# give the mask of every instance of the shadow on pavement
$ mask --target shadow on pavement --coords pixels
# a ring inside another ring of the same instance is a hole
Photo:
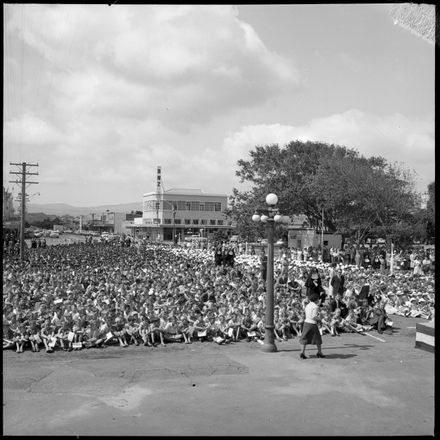
[[[350,347],[327,347],[323,346],[323,351],[325,354],[325,359],[345,359],[354,357],[358,356],[355,354],[328,353],[328,350],[334,350],[336,349],[343,350],[347,348],[352,348],[367,349],[369,348],[364,348],[355,344],[344,344],[346,345],[350,345]],[[301,349],[297,349],[291,348],[293,349],[278,349],[278,352],[296,352],[299,354],[301,351]],[[312,349],[311,347],[310,352],[306,352],[306,355],[310,358],[316,358],[315,351],[312,355]]]
[[[362,345],[350,343],[351,344],[343,344],[348,348],[357,348],[361,350],[367,350],[375,346],[371,345]]]
[[[329,350],[344,350],[348,348],[355,348],[361,350],[368,350],[375,345],[364,345],[349,343],[351,344],[344,344],[344,346],[335,346],[337,347],[328,346],[328,347],[323,344],[322,349],[327,352]],[[300,353],[301,349],[300,347],[293,348],[279,348],[278,346],[277,352],[295,352]],[[347,355],[327,355],[326,353],[326,357],[335,357],[333,358],[339,357],[343,358],[348,357],[353,357],[358,355],[353,354]],[[307,351],[317,349],[312,345],[309,346],[311,347],[307,346]]]
[[[358,356],[355,354],[327,354],[326,352],[325,357],[325,359],[346,359]],[[312,356],[310,357],[316,357],[316,355]]]

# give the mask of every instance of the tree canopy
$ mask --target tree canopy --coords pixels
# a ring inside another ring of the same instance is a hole
[[[417,223],[420,209],[420,197],[414,190],[414,177],[410,172],[388,162],[382,157],[365,158],[355,150],[341,146],[315,142],[292,141],[284,147],[274,144],[256,147],[250,153],[250,160],[239,160],[236,174],[242,182],[249,182],[252,186],[250,190],[241,192],[234,187],[229,214],[238,223],[238,233],[247,238],[262,233],[251,223],[251,217],[254,210],[265,205],[265,195],[270,192],[277,193],[279,200],[278,206],[282,214],[291,216],[305,213],[311,225],[319,226],[324,210],[324,223],[327,230],[340,232],[360,242],[368,235],[374,235],[392,237],[401,235],[403,230],[414,227]]]

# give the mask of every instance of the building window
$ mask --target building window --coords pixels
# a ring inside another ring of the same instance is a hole
[[[185,202],[186,206],[186,210],[189,210],[187,211],[191,210],[191,202]]]
[[[174,207],[175,202],[171,201],[165,201],[164,199],[163,204],[163,209],[168,211],[172,211],[173,209],[173,205]]]
[[[217,212],[221,212],[221,202],[216,202],[215,205],[215,211]]]
[[[205,202],[205,211],[214,211],[214,202]]]
[[[191,210],[194,211],[199,211],[200,207],[199,209],[200,204],[199,201],[194,201],[190,202],[191,204]]]
[[[181,211],[185,211],[186,209],[186,202],[184,201],[179,201],[177,202],[178,210]]]
[[[205,205],[204,203],[200,203],[199,206],[199,210],[201,211],[205,211]]]
[[[193,223],[194,225],[198,225],[199,224],[199,220],[197,219],[193,219]]]
[[[180,226],[181,222],[181,219],[175,219],[175,222],[173,222],[177,225],[178,223]]]
[[[153,211],[154,209],[154,203],[156,203],[152,200],[146,200],[148,201],[144,201],[143,206],[143,210],[146,211]]]
[[[223,220],[218,220],[217,223],[219,225],[223,225],[224,221],[223,223]]]
[[[168,225],[172,223],[172,220],[167,218],[164,219],[164,224],[167,224]]]
[[[203,225],[207,225],[208,223],[206,219],[201,219],[201,224]]]
[[[190,225],[191,224],[191,220],[189,219],[184,219],[184,223],[187,225]]]
[[[216,223],[216,221],[211,219],[210,221],[210,225],[215,225]]]

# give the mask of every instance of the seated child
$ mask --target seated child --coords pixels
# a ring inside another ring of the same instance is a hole
[[[330,332],[332,336],[340,336],[340,332],[343,331],[343,320],[341,316],[341,309],[337,308],[336,308],[333,313],[330,314],[330,322],[329,327],[330,325],[331,332]]]
[[[230,329],[231,336],[233,341],[237,342],[239,339],[240,332],[241,326],[241,321],[237,314],[238,313],[232,313],[228,322],[229,327],[231,330]]]
[[[152,346],[151,336],[150,325],[150,321],[147,315],[148,314],[142,313],[141,317],[140,315],[140,320],[138,329],[138,333],[142,340],[144,346]]]
[[[287,339],[287,326],[285,322],[285,317],[281,315],[277,308],[276,310],[275,308],[274,319],[274,334],[275,338],[279,341],[286,341]]]
[[[169,317],[163,328],[163,330],[164,340],[168,342],[182,342],[183,336],[183,335],[180,331],[180,329],[178,323],[177,318],[175,315],[171,315],[173,316]]]
[[[248,342],[252,340],[256,341],[257,337],[258,324],[257,326],[257,324],[253,322],[251,314],[249,310],[244,317],[242,321],[241,326],[242,330],[244,331]]]
[[[46,318],[46,319],[41,327],[40,335],[46,349],[46,353],[51,353],[55,350],[53,350],[54,346],[55,345],[53,340],[55,331],[51,323],[51,318]]]
[[[232,341],[232,337],[233,331],[230,331],[230,326],[226,320],[225,316],[221,314],[221,315],[218,316],[217,320],[217,324],[218,332],[217,337],[219,337],[224,340],[222,341],[215,341],[218,343],[223,343],[221,342],[229,343]]]
[[[156,347],[156,341],[157,337],[159,337],[161,346],[165,346],[166,345],[164,341],[163,333],[163,329],[160,324],[160,318],[157,316],[152,316],[150,319],[150,334],[153,348],[154,347]]]
[[[373,317],[369,320],[369,324],[372,328],[377,329],[378,333],[382,334],[384,330],[387,329],[387,325],[385,321],[386,321],[388,317],[385,311],[385,304],[382,300],[377,303],[375,308],[374,309],[374,313]]]
[[[132,315],[128,317],[128,318],[125,325],[126,336],[128,340],[128,344],[132,343],[137,346],[139,345],[138,338],[139,336],[140,338],[139,331],[139,324],[140,324],[137,320],[136,315]]]
[[[31,345],[32,351],[34,352],[38,352],[40,351],[39,346],[42,342],[42,340],[40,336],[40,331],[37,324],[35,320],[31,320],[29,323],[29,331],[30,335],[29,338]]]
[[[179,328],[179,332],[182,333],[184,340],[186,344],[191,344],[193,340],[191,340],[193,332],[193,328],[190,324],[189,320],[188,320],[184,315],[179,323],[178,322]]]

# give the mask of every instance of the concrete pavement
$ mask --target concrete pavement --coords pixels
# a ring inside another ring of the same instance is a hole
[[[316,347],[308,346],[307,353],[310,359],[299,360],[300,347],[296,339],[278,343],[278,353],[264,353],[258,343],[241,342],[223,347],[214,343],[170,344],[165,347],[112,347],[71,352],[40,353],[3,351],[3,435],[39,435],[184,436],[289,436],[434,435],[434,354],[415,348],[416,322],[427,322],[422,319],[394,317],[395,329],[393,335],[375,335],[386,342],[357,334],[344,334],[339,337],[323,336],[323,351],[328,356],[324,359],[315,358]]]

